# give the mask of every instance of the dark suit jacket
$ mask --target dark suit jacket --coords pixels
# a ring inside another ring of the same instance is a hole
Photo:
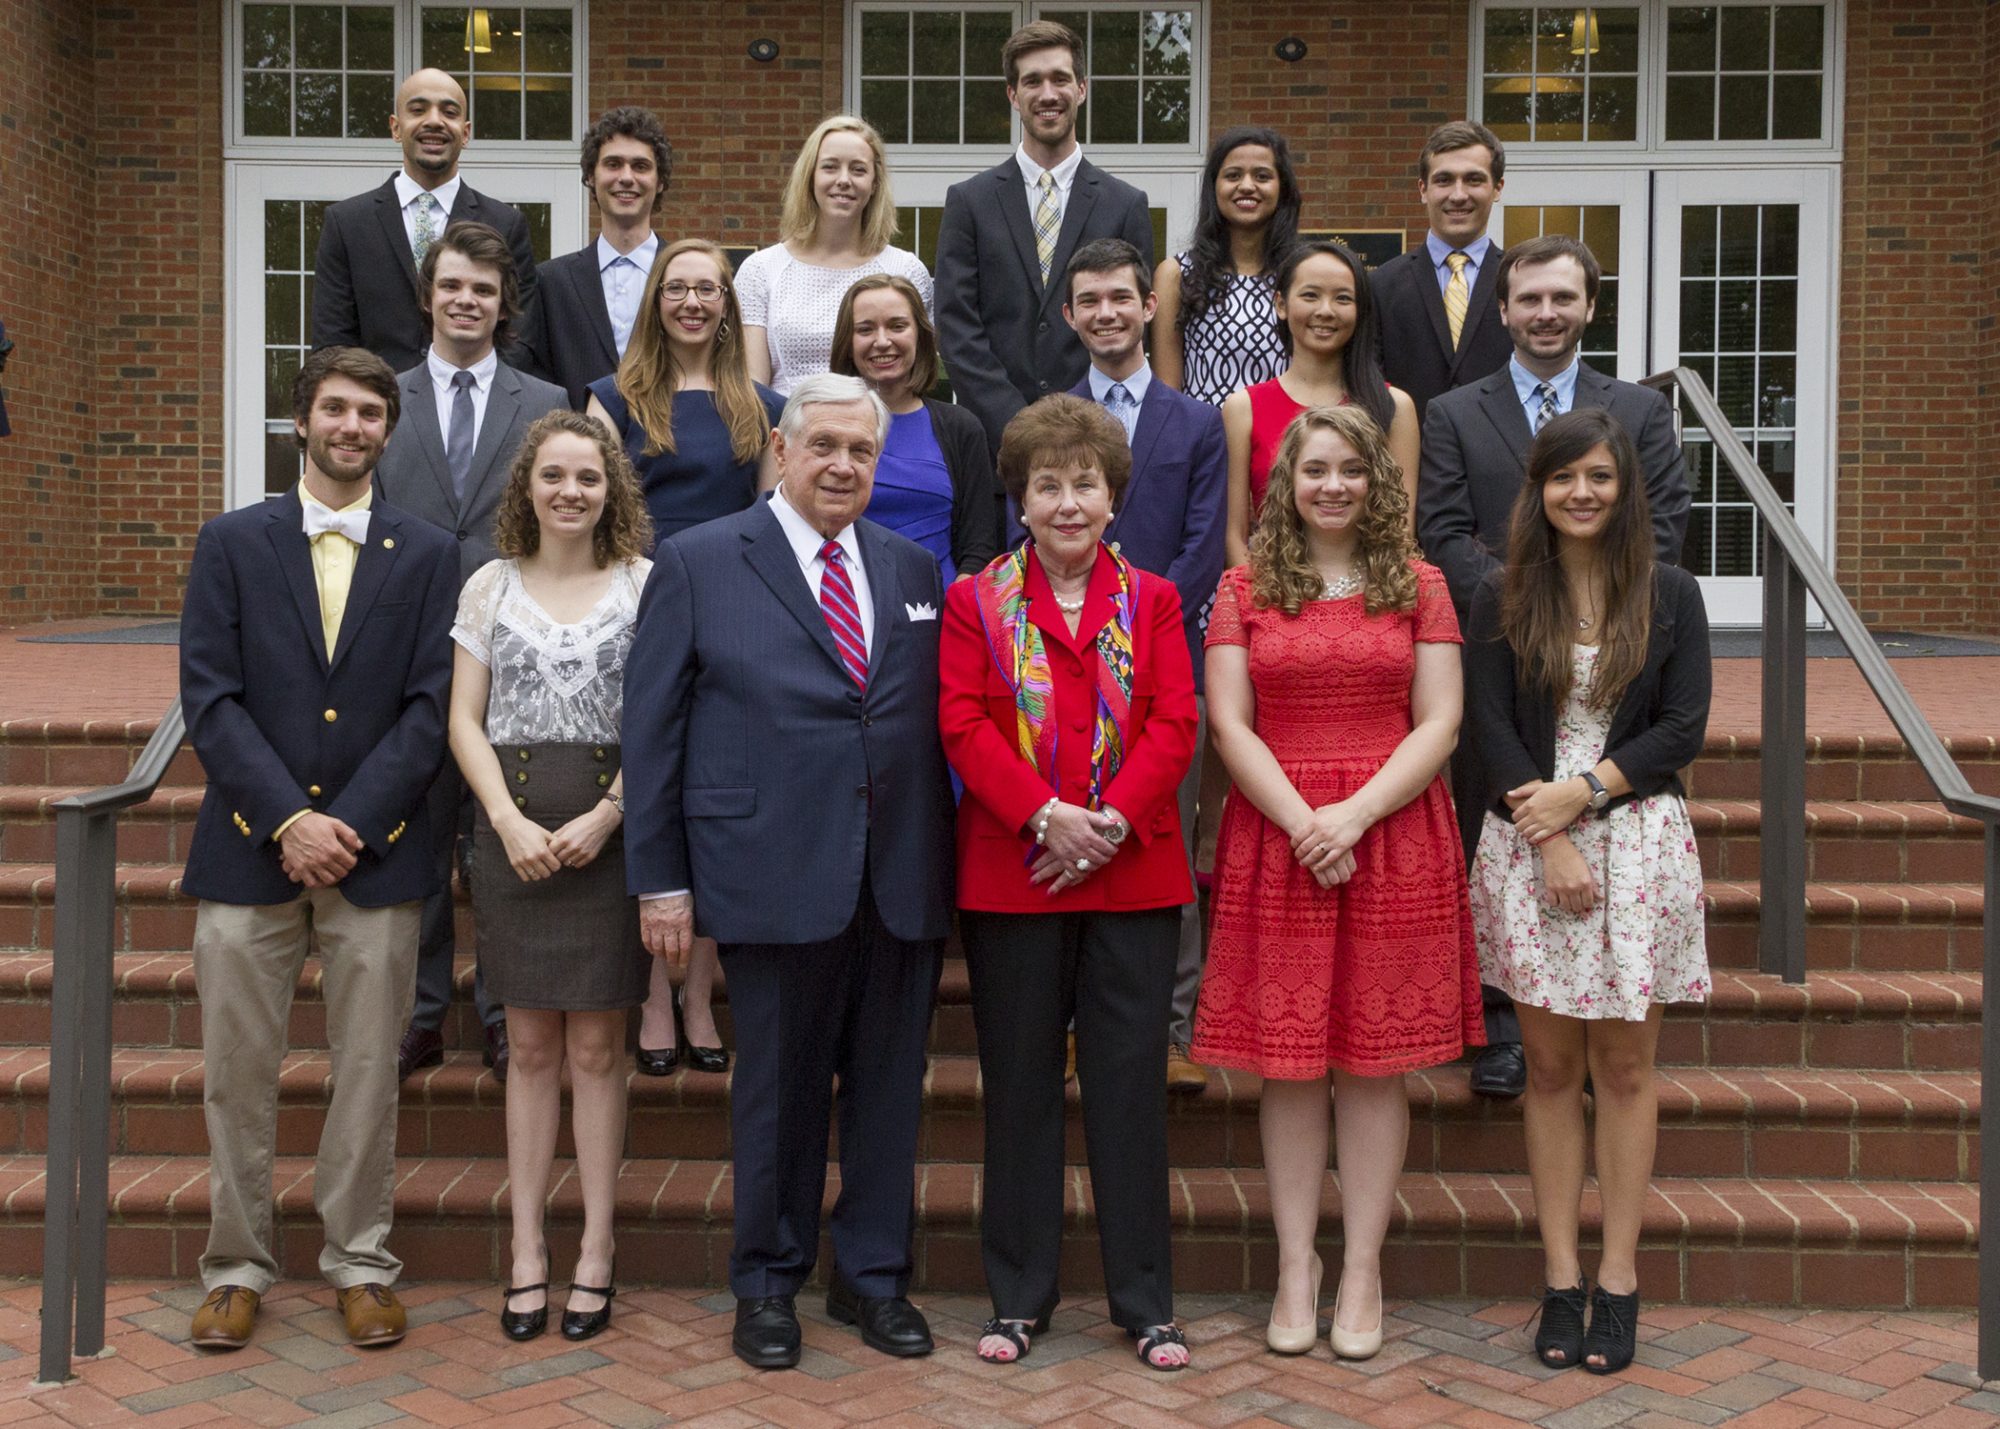
[[[431,341],[431,328],[418,302],[418,276],[393,177],[377,188],[334,204],[326,213],[316,258],[311,342],[315,349],[338,345],[363,347],[381,357],[398,373],[420,362]],[[448,221],[477,221],[494,228],[506,239],[512,252],[523,317],[512,324],[507,336],[525,329],[531,319],[537,271],[525,218],[510,205],[483,195],[464,182]],[[513,342],[502,341],[503,356],[509,356]]]
[[[858,690],[842,664],[825,618],[768,501],[683,531],[656,548],[627,664],[622,737],[627,879],[633,895],[690,888],[698,932],[725,943],[796,944],[830,940],[855,917],[865,880],[887,931],[905,941],[943,938],[952,926],[952,793],[937,728],[939,621],[944,595],[936,561],[925,549],[865,519],[855,524],[876,617],[867,690]]]
[[[1496,240],[1490,248],[1472,289],[1460,343],[1454,350],[1441,294],[1426,243],[1404,252],[1372,271],[1370,287],[1377,306],[1379,353],[1385,379],[1411,395],[1421,423],[1432,400],[1452,389],[1474,383],[1506,365],[1514,348],[1498,312],[1497,279],[1502,249]]]
[[[444,759],[447,700],[452,670],[451,626],[458,592],[452,540],[376,496],[366,544],[359,553],[333,658],[327,658],[310,545],[302,530],[302,504],[296,488],[278,499],[218,516],[204,526],[197,541],[181,618],[181,693],[189,737],[209,776],[180,888],[193,897],[243,905],[287,903],[303,891],[284,874],[273,832],[307,806],[345,821],[366,843],[340,891],[356,906],[377,907],[420,899],[437,887],[424,796]]]
[[[1513,506],[1523,480],[1531,433],[1508,365],[1474,385],[1447,393],[1432,404],[1423,425],[1418,500],[1418,538],[1425,557],[1444,572],[1462,619],[1481,580],[1503,562]],[[1687,471],[1667,398],[1657,391],[1604,376],[1586,364],[1579,371],[1572,409],[1606,408],[1635,439],[1651,510],[1657,559],[1672,566],[1679,563],[1691,502]]]
[[[1645,666],[1620,699],[1609,728],[1603,757],[1612,760],[1632,785],[1633,793],[1613,800],[1609,808],[1666,790],[1684,795],[1678,772],[1701,753],[1710,706],[1713,665],[1704,603],[1697,578],[1674,566],[1656,565],[1654,610]],[[1558,711],[1551,700],[1521,685],[1515,655],[1502,636],[1500,618],[1501,575],[1497,573],[1483,581],[1474,596],[1464,649],[1469,721],[1484,780],[1482,799],[1502,818],[1510,817],[1503,794],[1535,779],[1552,780]]]
[[[950,187],[940,223],[936,259],[935,309],[940,350],[957,400],[977,414],[995,452],[1007,422],[1025,405],[1045,394],[1067,390],[1084,376],[1089,357],[1062,316],[1066,266],[1079,245],[1101,237],[1122,237],[1136,245],[1149,276],[1154,262],[1151,219],[1145,194],[1083,160],[1076,171],[1052,260],[1049,284],[1042,284],[1031,215],[1018,161],[1011,155],[995,167]]]
[[[455,537],[459,554],[459,584],[496,557],[493,520],[513,462],[528,427],[543,414],[569,406],[562,389],[499,362],[492,382],[462,502],[455,497],[427,361],[398,374],[402,415],[376,470],[379,495]]]
[[[540,265],[537,282],[537,300],[531,322],[522,336],[529,370],[566,390],[569,406],[581,412],[587,404],[589,383],[616,372],[620,360],[602,286],[595,239],[585,247]]]

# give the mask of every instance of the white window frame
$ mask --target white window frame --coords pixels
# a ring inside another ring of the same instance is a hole
[[[1190,141],[1186,144],[1090,144],[1086,152],[1129,181],[1148,188],[1137,175],[1146,173],[1171,174],[1193,167],[1197,172],[1207,157],[1211,23],[1209,0],[1176,0],[1171,4],[1136,4],[1126,0],[969,0],[946,7],[955,10],[1012,13],[1017,28],[1047,10],[1138,11],[1159,8],[1190,9],[1194,19],[1194,59],[1190,76]],[[1019,120],[1016,114],[1011,120],[1008,144],[901,144],[887,146],[893,172],[948,172],[961,176],[998,162],[1019,145]],[[933,0],[847,0],[842,92],[848,112],[861,113],[860,74],[861,17],[864,11],[921,11],[942,8]]]
[[[1636,3],[1642,11],[1639,41],[1639,108],[1637,138],[1632,141],[1508,141],[1509,163],[1531,159],[1536,164],[1626,167],[1653,155],[1679,164],[1738,161],[1763,167],[1790,162],[1821,164],[1842,159],[1841,126],[1844,113],[1845,44],[1847,0],[1798,0],[1824,5],[1822,112],[1822,138],[1813,140],[1665,140],[1667,25],[1670,0],[1609,0],[1612,5]],[[1469,15],[1468,110],[1476,120],[1484,117],[1484,17],[1489,10],[1521,8],[1528,4],[1561,9],[1542,0],[1476,0]],[[1720,9],[1781,6],[1789,0],[1700,0],[1701,4]]]
[[[278,159],[315,162],[380,159],[397,163],[387,130],[387,114],[379,136],[322,138],[248,136],[244,133],[242,70],[243,7],[256,0],[231,0],[224,6],[222,30],[226,126],[224,159]],[[588,0],[509,0],[508,8],[569,11],[572,21],[572,138],[562,141],[484,139],[475,131],[467,152],[503,154],[510,165],[542,159],[575,165],[580,140],[592,120],[588,95],[589,65]],[[417,67],[421,53],[419,12],[427,0],[387,0],[395,12],[393,76],[398,82]],[[383,0],[310,0],[325,5],[380,4]]]

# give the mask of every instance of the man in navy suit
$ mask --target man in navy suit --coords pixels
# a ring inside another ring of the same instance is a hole
[[[430,325],[419,303],[418,268],[431,242],[453,221],[481,222],[500,232],[512,251],[523,310],[532,309],[536,268],[526,219],[511,206],[474,190],[459,174],[459,157],[472,135],[465,95],[457,81],[438,69],[420,69],[401,85],[388,130],[404,151],[399,171],[379,187],[335,204],[327,211],[316,255],[312,328],[313,347],[358,346],[380,355],[396,373],[420,364],[430,341]]]
[[[728,1278],[738,1300],[734,1350],[760,1369],[797,1365],[801,1340],[793,1298],[815,1267],[834,1080],[838,1076],[841,1192],[830,1219],[834,1257],[827,1312],[889,1355],[923,1355],[933,1348],[927,1322],[907,1299],[925,1043],[952,906],[953,798],[937,729],[940,578],[935,558],[915,544],[861,517],[890,414],[860,379],[827,373],[799,383],[772,439],[781,483],[768,502],[680,533],[657,549],[627,663],[623,732],[628,888],[642,900],[642,934],[651,952],[682,963],[696,934],[718,940],[740,1047],[731,1093],[735,1233]]]
[[[1022,27],[1004,45],[1001,57],[1009,101],[1021,117],[1023,140],[1016,152],[995,167],[951,187],[939,225],[936,264],[937,341],[958,401],[978,416],[996,453],[1006,424],[1022,407],[1042,396],[1068,389],[1082,378],[1088,359],[1059,315],[1069,257],[1079,246],[1101,236],[1125,237],[1140,253],[1147,272],[1152,270],[1153,234],[1146,195],[1085,160],[1074,133],[1085,97],[1082,39],[1060,22],[1039,20]]]
[[[301,485],[279,499],[219,516],[203,526],[193,559],[181,620],[181,688],[189,737],[208,775],[181,889],[199,900],[193,955],[203,1010],[204,1106],[211,1151],[211,1232],[199,1266],[206,1297],[192,1323],[197,1346],[239,1348],[250,1336],[259,1299],[280,1273],[270,1208],[278,1089],[292,995],[310,944],[317,943],[323,977],[334,1081],[315,1167],[314,1200],[325,1229],[320,1269],[333,1286],[355,1344],[390,1344],[404,1335],[405,1315],[391,1288],[402,1266],[386,1247],[392,1216],[398,1037],[411,1005],[421,901],[435,885],[423,799],[445,753],[445,721],[452,660],[449,632],[458,592],[455,542],[373,496],[371,476],[399,412],[395,377],[380,359],[353,347],[311,353],[294,383],[294,423],[306,453]]]
[[[1224,431],[1217,409],[1188,397],[1154,378],[1142,342],[1157,305],[1140,251],[1123,239],[1105,238],[1081,246],[1068,263],[1064,317],[1090,356],[1090,370],[1071,393],[1102,404],[1126,431],[1133,471],[1104,538],[1139,568],[1168,578],[1179,590],[1200,705],[1203,633],[1207,610],[1223,568],[1227,465]],[[1166,1037],[1166,1077],[1170,1092],[1200,1093],[1208,1075],[1187,1056],[1203,960],[1201,913],[1196,901],[1184,906],[1173,1010]],[[1181,825],[1191,858],[1201,764],[1195,759],[1180,786]]]
[[[670,181],[673,150],[657,118],[647,109],[623,105],[605,112],[584,137],[581,160],[584,186],[590,192],[600,219],[599,235],[593,244],[540,266],[537,285],[538,301],[526,339],[533,371],[564,389],[572,408],[585,409],[588,383],[615,372],[628,344],[647,279],[661,244],[653,226]]]

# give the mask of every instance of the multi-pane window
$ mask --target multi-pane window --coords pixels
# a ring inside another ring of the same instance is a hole
[[[1668,141],[1814,140],[1823,137],[1823,115],[1825,7],[1821,5],[1673,5],[1667,15],[1665,136]]]
[[[382,136],[395,102],[395,16],[392,6],[382,4],[266,3],[242,6],[239,55],[244,133],[252,137],[342,138]]]
[[[274,200],[264,203],[264,337],[263,352],[265,437],[262,458],[265,495],[277,495],[288,489],[300,474],[302,457],[294,435],[291,388],[310,343],[314,261],[328,200]]]
[[[474,134],[482,140],[567,141],[573,137],[573,16],[568,8],[436,6],[424,5],[421,12],[421,64],[450,72],[467,92]]]
[[[1014,116],[1007,102],[1000,51],[1011,32],[1033,18],[1065,23],[1083,39],[1087,100],[1079,115],[1078,138],[1088,145],[1190,146],[1198,141],[1196,82],[1200,28],[1198,6],[1162,7],[1128,4],[975,4],[953,7],[884,2],[856,4],[858,65],[854,70],[854,92],[860,113],[893,145],[1009,144],[1014,135]]]
[[[1618,377],[1618,318],[1620,309],[1621,211],[1617,205],[1509,205],[1504,206],[1503,243],[1507,247],[1548,234],[1561,234],[1576,238],[1589,247],[1603,273],[1591,323],[1586,327],[1580,347],[1581,358],[1607,377]]]
[[[1631,142],[1638,138],[1641,10],[1634,6],[1537,6],[1489,9],[1485,14],[1482,54],[1484,121],[1503,142]]]

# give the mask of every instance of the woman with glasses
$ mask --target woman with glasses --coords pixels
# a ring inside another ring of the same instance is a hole
[[[917,255],[892,245],[898,222],[881,137],[865,120],[839,113],[822,121],[808,137],[796,160],[782,200],[779,242],[744,259],[739,276],[751,375],[787,396],[801,379],[830,369],[836,321],[845,292],[857,279],[876,273],[905,278],[916,287],[927,310],[933,303],[932,278]]]
[[[776,480],[769,439],[784,406],[781,396],[749,378],[743,327],[727,257],[717,245],[701,239],[683,239],[661,249],[649,277],[625,356],[616,374],[591,383],[586,411],[620,439],[635,468],[657,539],[745,508]],[[638,1070],[649,1075],[668,1076],[684,1061],[696,1071],[722,1073],[729,1063],[710,1006],[719,967],[714,942],[700,938],[689,963],[683,999],[675,999],[664,960],[655,960],[639,1036]]]

